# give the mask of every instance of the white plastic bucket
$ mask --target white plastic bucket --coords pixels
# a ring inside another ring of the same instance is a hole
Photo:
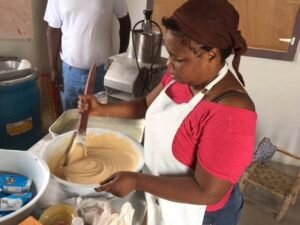
[[[0,149],[0,172],[9,172],[24,175],[28,177],[33,179],[33,185],[35,185],[36,193],[32,200],[23,207],[8,215],[0,218],[0,225],[15,225],[22,221],[30,215],[34,209],[37,202],[45,191],[49,181],[50,176],[50,172],[46,163],[41,159],[32,153],[27,151],[8,150]]]

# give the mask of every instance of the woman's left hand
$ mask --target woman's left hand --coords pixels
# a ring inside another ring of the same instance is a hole
[[[118,172],[107,178],[107,179],[100,183],[101,187],[94,189],[98,192],[102,192],[103,191],[108,192],[118,197],[124,197],[136,189],[137,182],[138,178],[138,174],[134,172]]]

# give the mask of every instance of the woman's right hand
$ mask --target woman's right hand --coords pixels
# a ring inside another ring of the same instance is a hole
[[[94,189],[98,192],[102,192],[103,191],[108,192],[118,197],[124,197],[128,195],[131,192],[136,190],[137,182],[138,182],[139,174],[135,172],[124,171],[120,171],[115,173],[100,183],[101,187]]]
[[[96,116],[99,115],[99,109],[100,109],[102,104],[98,102],[96,97],[93,95],[80,95],[79,98],[78,105],[79,113],[81,113],[81,114],[87,111],[89,111],[89,114],[92,115]]]

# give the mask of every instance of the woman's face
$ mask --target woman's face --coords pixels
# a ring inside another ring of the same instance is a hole
[[[179,82],[188,84],[192,86],[196,86],[205,82],[210,79],[207,75],[208,63],[209,63],[208,56],[208,52],[203,51],[201,57],[196,54],[190,49],[185,45],[182,44],[183,38],[175,34],[171,31],[167,30],[165,38],[165,45],[168,52],[169,56],[167,64],[169,72],[173,75],[173,78]]]

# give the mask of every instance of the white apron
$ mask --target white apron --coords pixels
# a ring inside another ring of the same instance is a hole
[[[146,115],[145,138],[144,142],[145,150],[145,172],[155,175],[177,175],[192,174],[189,168],[177,160],[172,153],[172,144],[177,131],[184,120],[187,116],[202,99],[207,91],[208,91],[218,82],[224,77],[228,70],[228,66],[226,64],[220,71],[218,76],[203,89],[206,89],[205,93],[199,92],[187,103],[177,104],[166,94],[166,90],[174,81],[167,85],[164,89],[153,102],[147,111]],[[202,225],[204,214],[206,209],[206,205],[200,205],[181,203],[170,201],[160,198],[158,198],[146,192],[146,197],[148,209],[147,216],[147,225],[181,225],[185,224],[192,225]]]

